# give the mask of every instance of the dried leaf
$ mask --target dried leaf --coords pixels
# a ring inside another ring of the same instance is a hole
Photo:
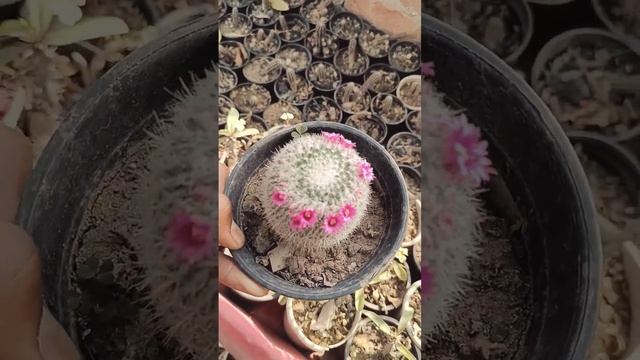
[[[285,305],[287,301],[287,297],[280,295],[278,298],[277,302],[281,305],[283,306]]]
[[[47,44],[55,46],[62,46],[71,44],[86,40],[128,33],[129,29],[126,23],[121,19],[114,17],[96,17],[82,20],[72,27],[66,27],[54,29],[47,34],[43,40]]]
[[[360,311],[364,309],[364,289],[362,288],[355,292],[355,306],[357,311]]]
[[[367,310],[362,310],[362,314],[370,319],[376,326],[376,327],[384,333],[390,336],[394,336],[393,335],[392,331],[389,325],[380,317],[375,313],[371,311]]]
[[[17,43],[14,45],[10,45],[2,48],[2,51],[0,51],[0,67],[8,64],[19,58],[22,53],[30,46],[23,43]]]
[[[281,11],[288,11],[289,9],[289,5],[283,0],[269,0],[270,5],[274,10]]]
[[[398,341],[397,341],[395,345],[398,350],[406,359],[411,360],[417,360],[416,358],[410,350],[406,348],[403,344]]]
[[[321,331],[329,329],[332,321],[335,315],[337,307],[333,299],[326,302],[322,307],[318,316],[316,320],[311,324],[310,329],[314,331]]]
[[[415,310],[412,307],[408,306],[407,307],[402,309],[401,317],[399,321],[398,329],[398,333],[402,333],[406,328],[409,322],[412,318],[414,314]]]
[[[0,37],[4,36],[17,38],[25,42],[35,42],[37,38],[36,31],[26,20],[22,19],[9,19],[11,20],[6,20],[0,23]]]

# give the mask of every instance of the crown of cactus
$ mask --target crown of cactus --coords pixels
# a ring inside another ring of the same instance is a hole
[[[422,142],[428,156],[425,163],[428,180],[423,193],[426,198],[424,230],[426,245],[422,263],[423,295],[426,299],[425,313],[426,321],[424,331],[428,338],[433,332],[442,328],[450,310],[460,297],[468,281],[470,259],[478,253],[477,242],[479,234],[479,225],[483,218],[482,208],[477,196],[483,182],[489,179],[491,174],[495,173],[488,158],[487,143],[481,139],[481,134],[478,128],[469,123],[464,114],[449,113],[426,114],[423,133],[427,140]],[[423,102],[440,102],[442,97],[434,92],[427,95]],[[434,76],[432,65],[427,76]]]
[[[373,169],[369,163],[358,155],[353,142],[336,133],[324,132],[320,134],[306,134],[293,139],[277,152],[266,166],[261,184],[259,197],[269,226],[283,241],[296,250],[310,252],[335,246],[350,235],[358,225],[366,211],[370,196],[370,184],[374,177]]]
[[[148,318],[152,320],[158,331],[177,341],[185,354],[197,359],[211,359],[216,351],[215,337],[217,332],[215,301],[217,290],[216,281],[217,273],[214,253],[217,249],[214,238],[217,214],[215,203],[217,142],[216,106],[217,75],[208,71],[205,78],[196,82],[192,89],[187,89],[179,96],[183,99],[173,106],[168,117],[162,120],[151,141],[148,168],[141,175],[141,184],[137,204],[140,215],[140,233],[133,240],[139,264],[145,271],[139,286],[148,292],[147,299]]]

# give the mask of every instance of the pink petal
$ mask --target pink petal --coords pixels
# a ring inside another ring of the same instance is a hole
[[[273,204],[277,206],[281,206],[285,205],[287,201],[287,197],[285,193],[281,191],[277,191],[275,189],[272,193],[272,195],[271,199]]]

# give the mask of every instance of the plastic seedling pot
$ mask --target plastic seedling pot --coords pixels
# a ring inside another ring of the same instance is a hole
[[[524,231],[524,260],[532,278],[532,314],[528,330],[524,335],[522,352],[527,360],[557,359],[582,360],[586,358],[597,320],[597,307],[602,256],[594,206],[585,174],[568,139],[555,119],[539,97],[513,70],[496,56],[476,42],[434,18],[422,15],[423,58],[437,64],[436,80],[441,91],[467,109],[467,113],[481,128],[491,148],[490,153],[520,213],[524,215],[528,225]]]
[[[127,144],[144,138],[146,132],[151,130],[156,122],[154,112],[163,110],[174,101],[172,93],[182,88],[181,79],[188,81],[192,74],[202,75],[205,68],[210,68],[216,55],[211,49],[211,45],[217,41],[217,21],[214,15],[175,29],[163,37],[134,52],[111,69],[85,92],[48,144],[35,168],[23,195],[19,216],[20,223],[33,238],[38,247],[42,265],[44,298],[53,315],[63,326],[78,346],[85,358],[94,358],[94,354],[89,353],[83,335],[79,333],[68,288],[78,245],[75,241],[80,225],[80,220],[88,205],[88,196],[92,194],[105,174],[124,154]]]
[[[393,160],[380,144],[365,134],[348,126],[339,123],[314,121],[305,123],[309,133],[331,132],[340,133],[355,143],[360,155],[368,161],[376,171],[377,180],[372,184],[382,190],[382,206],[392,215],[386,217],[380,241],[370,260],[359,270],[331,287],[309,288],[287,281],[256,262],[255,258],[256,254],[251,245],[253,239],[247,236],[247,245],[238,250],[232,251],[234,261],[246,274],[264,287],[278,294],[297,299],[312,300],[325,300],[351,294],[368,283],[394,256],[401,244],[407,221],[408,209],[408,197],[406,187],[401,172]],[[270,159],[274,152],[292,139],[291,134],[293,127],[272,134],[252,146],[228,177],[225,192],[233,206],[233,216],[235,221],[243,230],[247,225],[242,213],[242,199],[244,199],[247,180]]]

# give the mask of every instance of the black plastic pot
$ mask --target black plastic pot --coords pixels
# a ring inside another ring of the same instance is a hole
[[[519,210],[526,217],[527,227],[523,229],[525,264],[532,278],[533,312],[527,332],[523,338],[520,358],[531,360],[583,360],[587,358],[588,349],[595,330],[601,263],[601,248],[594,207],[586,177],[575,153],[559,125],[539,97],[510,67],[481,45],[433,18],[423,15],[422,24],[423,58],[436,64],[436,79],[440,90],[467,109],[467,113],[481,128],[490,145],[491,156]],[[426,158],[431,154],[422,154]]]
[[[48,144],[35,168],[23,195],[19,216],[20,223],[33,238],[39,249],[42,265],[44,299],[54,315],[73,338],[87,359],[100,358],[100,354],[91,354],[82,342],[84,338],[77,330],[68,293],[69,279],[74,259],[74,250],[79,245],[74,242],[81,218],[98,183],[112,166],[126,154],[126,144],[143,139],[156,123],[155,112],[162,111],[176,99],[171,95],[184,87],[182,81],[189,82],[193,74],[202,75],[204,69],[210,67],[215,55],[210,46],[217,41],[217,21],[214,15],[178,28],[141,49],[135,51],[112,68],[85,92]]]
[[[356,273],[332,287],[322,288],[310,288],[298,285],[283,279],[255,261],[255,254],[249,245],[232,252],[234,261],[247,275],[266,288],[284,296],[307,300],[321,300],[335,298],[353,293],[371,280],[394,256],[401,244],[405,230],[409,208],[407,191],[400,170],[382,146],[362,132],[342,124],[329,122],[307,122],[308,133],[317,133],[327,131],[340,133],[356,143],[359,153],[368,160],[376,171],[377,179],[375,183],[382,191],[383,207],[392,215],[385,218],[384,230],[381,241],[372,258]],[[251,178],[256,171],[269,160],[275,151],[291,140],[292,128],[288,128],[275,133],[265,138],[250,148],[228,177],[225,192],[233,205],[233,215],[235,222],[243,229],[245,225],[245,220],[242,215],[242,201],[247,183],[247,179]],[[251,239],[246,240],[251,244]]]
[[[570,131],[567,134],[571,142],[575,145],[579,144],[586,155],[621,178],[627,190],[631,194],[635,193],[637,197],[633,200],[635,204],[640,204],[640,173],[640,162],[635,155],[617,143],[609,137],[584,131]]]

